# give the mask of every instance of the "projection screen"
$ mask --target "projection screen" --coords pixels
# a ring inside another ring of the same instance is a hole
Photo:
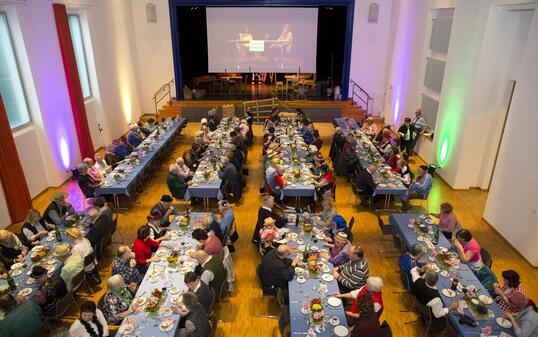
[[[299,71],[303,73],[316,73],[316,53],[318,8],[262,7],[207,7],[206,11],[207,23],[208,57],[208,69],[210,73],[235,72],[261,72],[294,73]]]

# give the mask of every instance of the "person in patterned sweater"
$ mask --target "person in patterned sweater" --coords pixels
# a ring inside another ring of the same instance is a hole
[[[349,251],[350,260],[342,265],[333,269],[333,275],[338,282],[341,293],[346,293],[359,288],[366,284],[366,281],[369,276],[369,271],[368,262],[364,255],[364,251],[362,247],[358,246],[352,246]]]

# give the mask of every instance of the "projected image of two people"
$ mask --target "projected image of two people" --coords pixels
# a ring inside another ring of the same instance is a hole
[[[243,25],[242,30],[238,35],[238,40],[230,40],[230,42],[235,44],[236,62],[236,70],[240,70],[249,64],[261,62],[268,64],[271,67],[278,67],[283,70],[286,61],[290,61],[289,59],[292,54],[294,35],[291,29],[291,25],[287,23],[282,26],[282,30],[279,36],[271,37],[270,33],[266,33],[261,37],[254,37],[250,30],[248,25]]]

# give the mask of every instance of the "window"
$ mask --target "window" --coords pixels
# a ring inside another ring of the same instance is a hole
[[[86,59],[83,39],[80,22],[80,19],[78,15],[68,15],[68,22],[75,56],[82,93],[84,99],[91,97],[91,90]]]
[[[25,94],[21,80],[16,57],[10,33],[6,14],[0,11],[0,90],[11,129],[18,128],[31,122],[27,104]]]

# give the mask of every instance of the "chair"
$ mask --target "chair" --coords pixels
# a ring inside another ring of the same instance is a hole
[[[480,253],[482,260],[485,265],[491,269],[492,268],[493,260],[493,259],[490,253],[485,249],[481,247]]]
[[[71,284],[72,288],[71,288],[73,293],[77,291],[81,286],[84,282],[85,273],[83,269],[79,274],[78,274],[72,279]]]
[[[214,337],[217,329],[218,320],[217,316],[213,313],[209,318],[209,323],[211,332],[209,337]]]
[[[281,337],[288,337],[291,335],[290,326],[290,317],[289,306],[285,305],[286,306],[283,306],[281,311],[279,315],[278,324]]]
[[[376,210],[375,212],[378,220],[378,224],[380,228],[383,235],[391,235],[396,234],[396,231],[394,226],[389,223],[389,222],[385,223],[382,217],[385,215],[389,215],[394,211],[388,210]]]
[[[348,224],[348,228],[350,232],[351,231],[353,226],[354,226],[355,220],[354,215],[350,220]]]
[[[286,304],[285,303],[285,293],[283,289],[281,288],[279,288],[277,292],[276,298],[277,300],[278,305],[282,308],[284,308]]]
[[[45,337],[49,335],[49,331],[48,324],[47,320],[45,319],[39,329],[27,337]]]
[[[426,325],[426,331],[425,336],[429,336],[432,333],[437,333],[446,329],[448,324],[447,323],[446,316],[440,319],[436,319],[433,315],[430,308],[416,299],[414,305],[420,315],[419,319],[415,321],[409,322],[405,322],[405,324],[411,324],[415,323],[422,322]]]
[[[260,277],[261,271],[261,265],[258,265],[256,269],[256,275],[258,283],[259,286],[262,292],[262,295],[257,298],[261,298],[259,299],[268,298],[273,298],[275,295],[268,293],[267,293],[263,290],[263,286],[261,280],[261,275]],[[269,314],[270,315],[256,315],[257,317],[262,318],[278,318],[276,317],[278,316]]]
[[[74,302],[73,294],[72,292],[68,292],[65,296],[57,300],[55,304],[53,309],[52,309],[48,312],[43,314],[48,318],[46,319],[53,320],[59,322],[62,317],[68,312],[71,306]]]
[[[104,297],[105,299],[106,291],[99,299],[97,303],[97,308],[102,311],[103,311],[104,301]],[[115,331],[117,332],[120,326],[116,325],[108,324],[109,330],[110,331]],[[112,336],[113,336],[113,334],[109,335]]]
[[[412,202],[414,200],[419,200],[420,202],[420,207],[426,209],[427,213],[429,213],[429,204],[428,200],[429,194],[428,192],[425,196],[425,197],[415,199],[411,199],[410,202]],[[426,207],[424,207],[424,202],[425,204]],[[417,204],[416,206],[418,206]]]
[[[216,300],[216,296],[215,291],[213,288],[210,288],[212,293],[213,293],[213,298],[212,302],[210,306],[209,314],[210,316],[214,314],[214,308]]]
[[[86,256],[84,260],[84,279],[83,281],[86,285],[90,291],[90,292],[93,296],[94,293],[93,289],[91,286],[90,282],[89,277],[94,274],[97,273],[97,266],[95,254],[93,251],[92,253]],[[86,270],[88,266],[89,267],[90,267],[93,266],[91,269]]]
[[[393,335],[390,327],[387,321],[385,319],[381,325],[381,331],[384,337],[392,337]]]

